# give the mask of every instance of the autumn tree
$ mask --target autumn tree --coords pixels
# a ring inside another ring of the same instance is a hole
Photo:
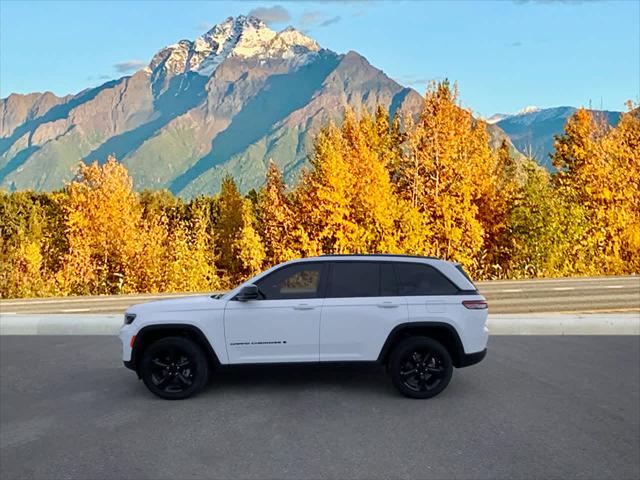
[[[601,273],[626,273],[633,264],[638,269],[638,242],[637,227],[640,223],[638,213],[638,179],[640,160],[638,153],[640,132],[637,108],[623,114],[619,125],[612,129],[585,109],[579,109],[567,122],[564,133],[556,137],[553,163],[559,170],[556,175],[557,191],[571,202],[583,206],[586,210],[588,227],[581,241],[584,250],[589,252]]]
[[[168,245],[169,249],[166,255],[166,290],[170,291],[197,292],[221,289],[222,284],[216,269],[214,242],[211,232],[208,227],[207,212],[202,206],[197,205],[191,211],[189,216],[173,227],[170,232]]]
[[[0,192],[0,298],[39,296],[56,294],[55,273],[60,268],[62,256],[66,249],[66,240],[62,223],[61,197],[60,193],[37,193],[29,191],[19,191],[11,193]]]
[[[216,229],[217,234],[215,239],[219,253],[219,266],[226,274],[228,282],[234,283],[259,272],[265,258],[264,247],[259,236],[254,227],[255,219],[254,219],[250,202],[241,195],[231,177],[226,177],[222,182],[220,194],[217,201],[218,205],[218,215]]]
[[[132,181],[125,168],[111,156],[103,166],[95,162],[90,165],[82,165],[75,179],[66,188],[66,197],[64,203],[66,236],[68,240],[68,252],[65,257],[64,265],[58,279],[64,292],[82,294],[122,293],[135,290],[135,280],[134,261],[139,245],[138,233],[141,219],[140,206],[137,197],[132,188]]]
[[[618,235],[619,241],[620,273],[640,273],[640,107],[629,103],[627,112],[623,113],[618,124],[604,139],[604,149],[611,166],[611,184],[610,191],[615,202],[611,209],[611,218],[614,228],[611,237]]]
[[[512,157],[509,144],[505,138],[494,153],[492,161],[485,171],[484,188],[477,197],[476,202],[478,209],[478,218],[483,228],[483,246],[478,255],[478,262],[477,274],[485,278],[502,278],[505,274],[504,268],[509,258],[509,249],[508,226],[510,212],[514,208],[514,203],[521,194],[520,174],[516,160]]]
[[[270,160],[267,172],[265,185],[257,195],[257,206],[259,230],[265,249],[267,265],[269,266],[293,259],[301,256],[308,241],[304,227],[297,217],[294,203],[285,190],[285,186],[281,171],[274,162]]]
[[[422,220],[410,205],[395,196],[387,167],[389,157],[393,155],[393,145],[381,137],[389,137],[389,123],[379,110],[376,119],[364,113],[358,121],[352,111],[347,111],[341,129],[331,123],[317,136],[311,161],[312,170],[305,175],[296,193],[297,204],[300,208],[299,217],[312,241],[316,244],[317,251],[328,253],[367,253],[378,252],[421,251],[423,232],[415,234],[415,230],[421,230]]]
[[[474,121],[470,112],[462,109],[457,103],[457,89],[452,90],[447,81],[430,85],[426,94],[421,115],[415,127],[411,126],[407,142],[408,151],[398,169],[397,188],[399,193],[422,213],[430,230],[428,241],[430,253],[445,258],[459,261],[472,270],[477,268],[476,256],[482,247],[484,231],[479,215],[479,205],[486,198],[490,183],[493,158],[484,124]]]
[[[578,273],[589,273],[589,258],[581,241],[585,232],[587,217],[584,207],[571,201],[566,197],[559,195],[549,173],[530,159],[523,163],[524,181],[520,193],[514,200],[507,219],[506,235],[508,254],[502,266],[505,277],[512,278],[570,275]]]

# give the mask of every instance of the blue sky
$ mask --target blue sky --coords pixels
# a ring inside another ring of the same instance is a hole
[[[156,51],[183,38],[193,39],[212,25],[227,17],[256,11],[270,20],[272,28],[278,30],[290,25],[306,31],[324,47],[343,53],[354,49],[391,77],[422,92],[430,79],[448,78],[458,82],[463,104],[484,116],[497,112],[514,112],[527,105],[549,106],[568,105],[601,107],[622,110],[627,99],[640,100],[640,1],[539,0],[455,1],[356,1],[340,2],[168,1],[47,1],[33,2],[0,0],[0,95],[50,90],[59,95],[73,93],[123,75],[140,62],[148,62]]]

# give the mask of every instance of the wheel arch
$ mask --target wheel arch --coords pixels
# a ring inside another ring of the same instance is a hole
[[[461,367],[465,353],[461,339],[455,327],[450,324],[442,322],[409,322],[398,325],[391,330],[382,348],[378,357],[379,362],[386,364],[393,349],[400,341],[413,336],[425,336],[437,341],[445,347],[451,356],[454,367]]]
[[[147,347],[159,339],[174,336],[189,338],[200,346],[205,353],[209,362],[209,367],[212,369],[220,364],[218,356],[210,343],[202,331],[196,326],[189,324],[171,323],[166,324],[148,325],[139,330],[136,334],[132,348],[131,359],[131,363],[140,378],[140,375],[138,366],[144,351]]]

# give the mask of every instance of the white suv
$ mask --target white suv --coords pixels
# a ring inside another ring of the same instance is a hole
[[[276,266],[258,275],[225,294],[179,298],[136,305],[127,310],[121,334],[124,365],[134,370],[154,394],[167,399],[185,398],[205,387],[211,371],[220,366],[266,363],[375,362],[386,365],[394,384],[404,395],[415,398],[430,398],[441,392],[451,380],[453,368],[475,364],[485,358],[488,335],[486,326],[487,304],[459,264],[428,257],[393,255],[330,255],[291,261]]]

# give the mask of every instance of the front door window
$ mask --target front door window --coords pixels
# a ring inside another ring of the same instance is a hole
[[[268,300],[307,299],[318,298],[320,295],[322,264],[310,264],[304,264],[294,265],[280,269],[255,283],[261,292],[261,298]]]

